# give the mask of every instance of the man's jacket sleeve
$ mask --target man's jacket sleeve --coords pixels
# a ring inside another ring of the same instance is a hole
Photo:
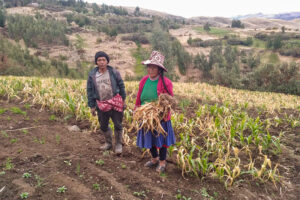
[[[117,79],[117,83],[119,87],[120,91],[120,95],[122,98],[124,102],[126,98],[125,86],[124,82],[121,77],[120,73],[117,71],[116,70]]]
[[[87,91],[88,105],[91,109],[92,108],[96,107],[96,103],[93,92],[95,92],[92,90],[94,90],[92,77],[90,75],[87,81]]]

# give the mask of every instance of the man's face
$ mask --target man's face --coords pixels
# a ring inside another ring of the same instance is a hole
[[[97,65],[99,68],[103,68],[107,67],[108,62],[107,61],[105,57],[98,57],[97,60]]]

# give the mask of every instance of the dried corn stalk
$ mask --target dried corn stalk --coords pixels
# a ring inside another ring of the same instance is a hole
[[[134,128],[138,131],[143,128],[146,132],[150,130],[153,134],[154,130],[155,130],[159,133],[163,134],[165,137],[166,135],[167,134],[161,125],[161,120],[162,120],[166,117],[167,117],[172,108],[175,104],[173,97],[167,94],[161,94],[158,99],[158,101],[147,103],[137,108],[133,116],[133,121],[131,126],[132,126],[129,131],[130,131]],[[160,135],[155,135],[158,136]]]

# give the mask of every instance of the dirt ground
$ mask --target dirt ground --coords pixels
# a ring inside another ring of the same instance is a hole
[[[167,158],[168,164],[166,174],[160,175],[153,169],[145,169],[144,164],[151,157],[147,154],[142,158],[142,151],[134,146],[124,146],[124,151],[121,156],[117,156],[111,151],[102,152],[99,148],[105,139],[102,135],[88,130],[89,124],[81,121],[76,121],[72,118],[64,117],[46,110],[41,111],[39,106],[31,106],[27,104],[22,104],[18,101],[9,102],[0,98],[0,134],[0,200],[7,200],[21,199],[20,194],[24,192],[30,193],[28,199],[45,199],[49,200],[66,199],[78,200],[87,199],[121,199],[125,200],[138,199],[162,199],[166,200],[175,199],[283,199],[297,199],[299,195],[299,171],[300,167],[299,160],[299,134],[294,133],[285,141],[287,146],[283,148],[283,161],[289,164],[287,174],[282,174],[289,179],[284,185],[279,185],[277,189],[270,183],[259,183],[253,184],[253,180],[236,183],[233,187],[226,189],[223,184],[216,180],[209,178],[200,179],[190,176],[182,177],[180,169],[176,168],[175,157]],[[76,132],[70,131],[68,127],[76,124],[82,129]],[[67,188],[64,193],[57,192],[58,188],[63,186]],[[32,174],[30,178],[22,178],[25,172]],[[20,108],[19,113],[16,107]],[[17,111],[13,112],[14,107]]]

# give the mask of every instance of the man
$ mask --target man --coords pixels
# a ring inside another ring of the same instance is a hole
[[[90,71],[89,76],[87,82],[87,87],[88,105],[91,109],[91,113],[95,116],[97,110],[98,120],[100,124],[100,128],[101,132],[105,135],[105,144],[101,146],[101,150],[110,150],[112,147],[112,132],[108,125],[109,125],[109,119],[111,118],[114,124],[115,146],[115,154],[122,154],[122,138],[123,126],[122,128],[123,111],[126,106],[125,101],[126,96],[124,83],[118,71],[112,67],[108,65],[110,60],[108,55],[104,51],[100,51],[95,54],[95,63],[97,67]]]

